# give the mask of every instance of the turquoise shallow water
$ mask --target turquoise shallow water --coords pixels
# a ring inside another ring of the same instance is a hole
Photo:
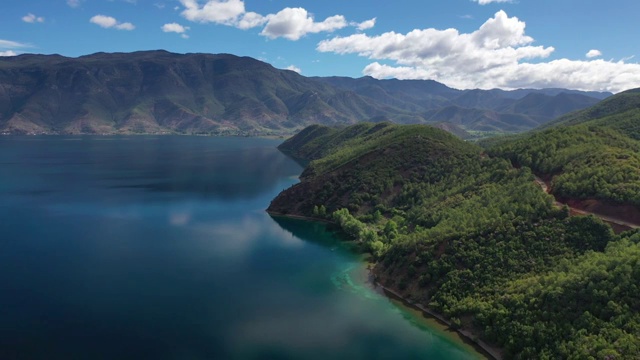
[[[302,167],[276,150],[278,141],[265,139],[152,136],[146,137],[0,137],[0,358],[5,359],[381,359],[393,358],[452,359],[475,359],[475,354],[419,321],[371,289],[359,276],[363,263],[319,224],[285,219],[273,219],[263,211],[278,192],[296,182]]]

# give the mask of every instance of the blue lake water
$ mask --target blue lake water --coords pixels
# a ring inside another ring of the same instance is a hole
[[[475,359],[478,355],[377,293],[367,284],[362,262],[319,224],[270,217],[264,210],[275,195],[296,182],[302,167],[276,150],[278,140],[239,138],[181,137],[4,137],[0,137],[0,359],[402,359]]]

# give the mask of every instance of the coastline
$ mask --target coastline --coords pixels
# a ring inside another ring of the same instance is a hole
[[[391,288],[385,286],[375,280],[375,276],[369,267],[370,273],[372,277],[372,285],[381,290],[384,295],[392,299],[398,300],[405,306],[411,309],[421,312],[424,317],[434,319],[449,330],[457,333],[463,341],[474,347],[478,352],[491,359],[498,360],[504,359],[499,348],[492,346],[477,338],[474,334],[467,330],[460,328],[459,329],[453,328],[451,322],[438,313],[421,304],[410,301]]]
[[[464,329],[457,329],[453,328],[451,322],[436,312],[421,304],[410,301],[394,290],[384,285],[377,281],[372,269],[373,262],[364,259],[363,262],[367,265],[368,281],[373,288],[388,298],[399,301],[408,308],[420,312],[424,318],[435,320],[449,331],[457,333],[461,341],[473,347],[477,352],[490,359],[498,360],[502,360],[503,357],[500,349],[490,345],[479,339],[475,335],[469,331]],[[305,216],[292,214],[287,214],[266,210],[269,215],[273,216],[320,223],[329,224],[335,224],[334,222],[324,219]]]
[[[329,220],[325,219],[305,216],[292,214],[287,214],[268,210],[264,210],[271,216],[280,217],[294,219],[314,222],[318,222],[326,224],[335,224],[335,223]]]

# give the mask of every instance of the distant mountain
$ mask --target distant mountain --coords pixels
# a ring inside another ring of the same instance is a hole
[[[467,108],[456,106],[448,106],[443,108],[432,110],[423,115],[431,122],[448,122],[466,129],[472,130],[490,132],[499,131],[515,132],[527,130],[537,126],[539,122],[531,117],[526,115],[514,113],[501,113],[493,110],[473,108]]]
[[[590,92],[562,89],[522,89],[507,91],[498,89],[486,90],[475,89],[471,90],[455,90],[433,80],[379,80],[369,77],[355,79],[346,77],[316,77],[315,79],[345,90],[349,90],[373,99],[379,103],[418,113],[416,117],[420,121],[395,121],[406,123],[429,123],[450,122],[467,130],[520,132],[534,128],[569,112],[588,107],[613,94],[610,93]]]
[[[624,119],[635,119],[635,123],[640,123],[640,117],[637,116],[640,109],[640,88],[625,91],[610,97],[593,106],[580,111],[570,113],[546,124],[543,128],[547,128],[559,125],[569,126],[588,122],[594,120],[600,119],[600,122],[607,123],[611,126],[613,122],[619,122]],[[614,119],[609,117],[615,116]]]
[[[444,127],[454,129],[461,135],[467,130],[488,131],[522,131],[539,125],[555,117],[593,104],[609,94],[553,90],[517,90],[513,92],[498,90],[455,90],[432,80],[378,80],[368,77],[356,79],[339,77],[309,78],[287,70],[280,70],[258,60],[226,54],[175,54],[164,51],[144,51],[131,53],[100,53],[74,58],[57,55],[24,55],[0,58],[0,133],[108,134],[115,133],[167,133],[249,135],[291,133],[311,124],[344,125],[365,121],[391,121],[399,123],[452,123]]]

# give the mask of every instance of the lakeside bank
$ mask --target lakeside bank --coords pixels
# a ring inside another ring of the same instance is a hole
[[[396,291],[382,284],[377,277],[373,269],[375,263],[370,260],[370,256],[362,259],[363,265],[367,273],[366,279],[362,279],[362,282],[370,288],[370,290],[382,295],[389,299],[396,306],[403,308],[415,316],[427,321],[427,325],[431,328],[440,332],[449,339],[461,346],[474,351],[479,358],[502,360],[502,350],[494,346],[489,345],[481,340],[469,330],[461,329],[457,329],[442,315],[430,309],[426,306],[412,301],[404,297]],[[266,211],[270,216],[314,223],[320,223],[324,225],[337,225],[335,222],[325,219],[292,214],[286,214],[270,211]]]

